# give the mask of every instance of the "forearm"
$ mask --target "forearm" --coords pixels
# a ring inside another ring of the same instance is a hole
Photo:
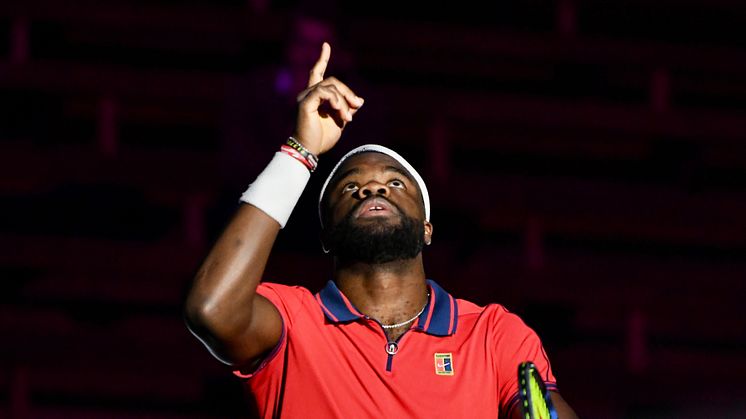
[[[558,419],[578,419],[577,415],[571,407],[567,403],[558,392],[550,391],[550,396],[557,415]],[[525,415],[521,407],[516,405],[510,412],[510,419],[524,419]]]
[[[558,392],[552,391],[550,393],[553,404],[558,415],[558,419],[579,419],[574,411]]]

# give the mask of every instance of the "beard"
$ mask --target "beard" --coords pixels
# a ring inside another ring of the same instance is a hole
[[[356,212],[357,206],[339,223],[332,227],[326,239],[331,251],[336,257],[345,262],[360,262],[368,264],[380,264],[414,258],[421,252],[424,246],[424,222],[408,216],[399,209],[399,224],[390,224],[390,220],[378,218],[371,219],[363,225],[355,224],[353,216]]]

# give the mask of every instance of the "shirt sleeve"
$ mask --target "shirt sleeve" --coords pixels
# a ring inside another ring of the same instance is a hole
[[[516,406],[519,400],[518,387],[518,368],[520,363],[527,361],[534,363],[549,390],[557,390],[556,379],[552,371],[549,359],[537,334],[516,315],[507,311],[503,306],[498,306],[496,316],[496,325],[493,331],[496,353],[496,362],[498,381],[498,399],[500,404],[499,409],[502,417],[507,417]]]
[[[256,290],[258,294],[268,299],[278,311],[281,317],[283,330],[280,339],[274,348],[262,359],[257,362],[254,367],[249,370],[237,370],[233,371],[234,375],[244,379],[250,379],[265,370],[269,370],[264,374],[272,374],[272,371],[277,371],[282,367],[277,359],[282,359],[286,347],[287,337],[293,326],[293,318],[295,313],[300,307],[302,303],[302,296],[304,289],[300,287],[294,287],[272,283],[261,283]]]

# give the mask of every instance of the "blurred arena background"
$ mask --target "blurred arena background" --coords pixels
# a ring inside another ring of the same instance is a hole
[[[746,317],[743,313],[746,272],[746,3],[730,0],[536,0],[477,3],[218,0],[6,1],[0,8],[0,418],[167,418],[254,417],[240,381],[219,365],[187,331],[181,317],[182,300],[189,281],[245,189],[292,130],[294,99],[324,39],[332,42],[331,74],[347,83],[367,101],[336,150],[327,155],[278,242],[266,278],[316,289],[328,279],[331,263],[321,253],[315,207],[320,184],[336,157],[355,145],[375,141],[402,151],[426,177],[433,194],[434,244],[425,251],[427,273],[455,294],[482,304],[499,302],[521,315],[543,338],[564,396],[583,418],[746,418]]]

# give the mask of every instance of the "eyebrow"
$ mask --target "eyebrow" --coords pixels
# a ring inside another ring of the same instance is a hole
[[[416,184],[416,181],[412,177],[407,171],[395,166],[391,165],[387,165],[384,169],[385,172],[393,172],[398,173],[405,177],[412,183]],[[335,183],[340,181],[351,175],[357,174],[361,171],[358,167],[354,167],[340,174],[336,179]]]
[[[385,171],[392,171],[400,174],[405,177],[411,182],[415,184],[416,184],[416,182],[407,171],[395,166],[389,166],[391,165],[387,166]]]

